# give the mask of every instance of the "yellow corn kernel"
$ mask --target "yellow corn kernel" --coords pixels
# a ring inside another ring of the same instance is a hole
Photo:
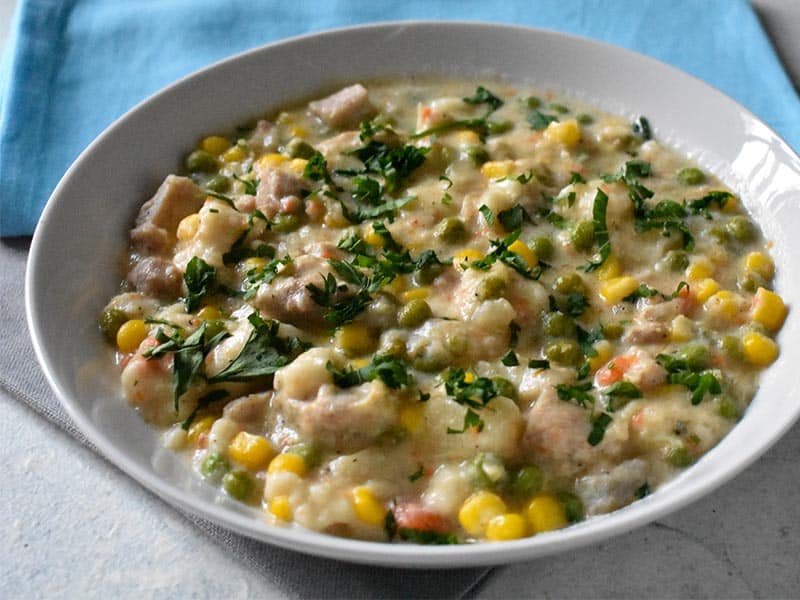
[[[274,457],[269,464],[268,473],[273,473],[281,471],[286,471],[294,473],[302,478],[307,473],[308,468],[304,460],[300,455],[292,453],[283,453]]]
[[[689,341],[695,337],[695,333],[694,322],[690,319],[683,315],[678,315],[670,322],[670,329],[669,338],[671,342],[681,343]]]
[[[527,532],[527,524],[522,515],[515,513],[506,513],[495,517],[490,520],[486,527],[486,539],[490,541],[506,541],[523,538]]]
[[[350,356],[358,356],[366,353],[372,350],[376,346],[378,341],[376,336],[372,335],[368,327],[362,323],[350,323],[339,328],[336,332],[334,342],[336,346]]]
[[[481,166],[481,172],[486,178],[495,179],[505,177],[513,173],[514,167],[515,165],[513,160],[504,160],[502,161],[488,161]]]
[[[534,534],[559,529],[565,527],[568,523],[565,511],[563,507],[553,495],[545,493],[539,493],[534,496],[527,508],[527,517]]]
[[[746,270],[755,272],[767,280],[771,279],[774,275],[774,263],[770,257],[760,252],[752,252],[747,254],[743,262]]]
[[[300,125],[295,125],[291,127],[290,132],[291,136],[295,137],[304,138],[308,137],[308,130],[304,127]]]
[[[351,499],[356,516],[363,522],[371,525],[380,526],[384,524],[386,516],[386,509],[376,497],[372,490],[366,486],[357,486],[351,490]]]
[[[223,153],[222,156],[223,161],[227,163],[236,162],[242,161],[247,155],[243,149],[238,146],[233,146]]]
[[[198,312],[197,317],[203,320],[214,320],[219,319],[223,317],[221,310],[217,307],[212,305],[205,306]]]
[[[268,260],[262,257],[251,257],[246,259],[242,262],[243,268],[246,272],[255,269],[263,268],[267,264]]]
[[[522,257],[525,261],[530,269],[532,269],[538,265],[538,259],[536,255],[527,244],[518,239],[517,238],[507,249]]]
[[[779,352],[777,344],[770,338],[757,332],[748,332],[742,336],[742,341],[744,356],[749,363],[755,366],[764,367],[772,363],[777,357]]]
[[[278,153],[267,153],[259,158],[257,161],[259,165],[266,167],[274,168],[280,165],[289,161],[289,157]]]
[[[305,170],[307,163],[307,159],[296,158],[289,161],[289,169],[298,174],[302,174]]]
[[[726,290],[720,290],[709,297],[705,304],[707,310],[712,314],[729,322],[735,322],[740,313],[740,302],[741,298],[733,292]]]
[[[405,429],[411,433],[417,433],[421,430],[424,423],[424,409],[423,404],[419,403],[414,405],[406,406],[400,411],[399,418],[400,425]]]
[[[690,281],[699,281],[708,278],[712,275],[713,271],[711,263],[704,259],[703,259],[690,263],[685,272],[686,277]]]
[[[225,138],[220,136],[211,136],[204,138],[201,142],[201,149],[213,155],[219,155],[226,151],[231,145],[229,141]]]
[[[476,378],[475,374],[471,371],[467,371],[464,375],[464,382],[468,384],[473,383],[476,379]]]
[[[278,495],[268,501],[268,511],[277,518],[284,521],[291,521],[293,517],[293,510],[289,498],[284,495]]]
[[[480,142],[480,138],[475,132],[471,131],[461,131],[456,134],[459,145],[475,145]]]
[[[181,241],[188,241],[194,237],[200,225],[200,217],[198,213],[193,213],[183,218],[179,223],[176,232],[177,238]]]
[[[479,251],[474,249],[464,249],[459,251],[454,255],[453,260],[454,265],[466,270],[472,262],[483,259],[484,255]]]
[[[698,303],[704,303],[721,288],[716,280],[710,278],[706,278],[694,284],[691,288],[694,293]]]
[[[581,134],[580,127],[576,119],[572,118],[561,122],[553,121],[547,127],[544,132],[545,137],[550,140],[568,147],[576,145],[580,140]]]
[[[608,305],[612,305],[617,303],[634,292],[638,288],[639,284],[638,280],[631,276],[623,276],[610,279],[604,282],[600,287],[599,293]]]
[[[228,446],[228,457],[252,471],[257,471],[266,467],[275,456],[275,452],[271,442],[264,437],[259,435],[254,435],[241,430],[233,439]]]
[[[613,352],[612,344],[606,340],[598,341],[594,346],[594,348],[597,353],[597,355],[588,359],[591,371],[591,372],[595,372],[604,365],[611,359]]]
[[[722,212],[727,213],[736,213],[740,212],[739,204],[739,200],[732,196],[728,196],[724,206],[722,208]]]
[[[403,303],[405,304],[413,300],[420,299],[424,300],[428,298],[430,294],[430,287],[418,287],[402,292],[400,297]]]
[[[364,241],[371,246],[375,248],[382,248],[384,244],[384,240],[382,236],[375,232],[373,228],[370,226],[364,236]]]
[[[471,536],[478,537],[482,536],[490,520],[497,516],[505,514],[507,510],[506,505],[500,497],[490,492],[484,491],[478,491],[469,496],[462,505],[459,511],[458,516],[459,523]]]
[[[328,228],[340,229],[350,225],[350,223],[339,210],[328,210],[323,218],[323,222]]]
[[[118,330],[116,337],[117,346],[120,352],[127,353],[131,353],[136,351],[141,343],[148,336],[148,330],[143,320],[137,319],[132,319],[124,323]]]
[[[751,315],[753,320],[761,324],[771,332],[775,332],[779,330],[783,324],[787,314],[787,309],[780,295],[759,286],[753,299],[753,306]]]
[[[406,277],[401,275],[397,277],[390,283],[383,287],[383,291],[387,292],[395,296],[395,297],[399,297],[406,292],[407,284],[408,282]]]
[[[618,277],[623,273],[621,264],[615,255],[610,255],[606,260],[595,272],[599,281],[607,281]]]
[[[350,361],[350,367],[354,369],[359,369],[364,367],[368,365],[371,361],[367,358],[360,358],[362,359],[357,359]]]
[[[187,441],[190,443],[195,444],[200,436],[210,430],[216,420],[214,416],[209,415],[195,421],[190,427],[187,433]]]

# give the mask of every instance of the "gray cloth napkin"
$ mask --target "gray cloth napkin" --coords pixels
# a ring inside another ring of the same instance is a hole
[[[228,531],[206,520],[179,510],[177,511],[239,559],[256,570],[291,597],[363,598],[460,598],[474,590],[492,570],[487,568],[440,570],[405,570],[357,565],[304,555],[265,544]],[[23,284],[25,264],[30,243],[29,238],[0,240],[0,350],[0,387],[83,444],[94,449],[63,410],[49,387],[34,355],[25,320]]]

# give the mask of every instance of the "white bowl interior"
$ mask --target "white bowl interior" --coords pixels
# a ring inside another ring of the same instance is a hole
[[[106,456],[140,482],[169,501],[241,533],[279,545],[328,557],[395,566],[447,567],[508,562],[558,552],[628,530],[683,506],[723,483],[757,458],[789,428],[800,412],[792,366],[800,362],[800,347],[787,343],[799,334],[800,280],[789,277],[791,256],[800,256],[800,238],[791,227],[800,220],[796,197],[800,184],[800,160],[779,137],[745,109],[709,86],[664,64],[615,47],[552,32],[518,27],[460,23],[396,23],[350,28],[280,42],[230,59],[182,80],[136,107],[102,134],[76,161],[51,197],[37,229],[31,251],[26,282],[28,320],[37,355],[54,390],[73,419]],[[648,116],[657,138],[688,155],[721,178],[739,194],[774,246],[778,289],[793,309],[780,335],[781,357],[762,379],[760,391],[740,424],[714,449],[681,476],[641,502],[561,531],[509,543],[438,547],[379,544],[342,539],[293,528],[274,528],[197,479],[174,455],[160,447],[158,437],[121,398],[114,370],[109,367],[109,352],[94,323],[106,301],[118,289],[119,261],[127,242],[127,232],[139,207],[202,135],[227,129],[288,103],[293,103],[348,82],[419,73],[468,76],[479,82],[498,76],[555,90],[626,117]]]

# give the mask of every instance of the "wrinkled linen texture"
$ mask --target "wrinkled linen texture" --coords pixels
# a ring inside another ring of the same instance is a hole
[[[547,28],[604,41],[644,53],[689,72],[732,96],[768,123],[795,148],[800,148],[800,102],[747,0],[620,0],[610,3],[599,0],[510,0],[502,3],[473,0],[305,1],[205,0],[20,0],[0,70],[0,237],[31,235],[45,202],[71,162],[105,127],[135,104],[176,79],[227,56],[289,36],[367,22],[416,19],[446,19],[499,22]],[[305,557],[233,534],[197,517],[185,515],[213,539],[290,594],[305,597],[460,597],[475,589],[487,574],[487,569],[399,572]],[[87,443],[58,404],[37,365],[24,323],[22,281],[29,239],[0,240],[0,387],[79,440]]]

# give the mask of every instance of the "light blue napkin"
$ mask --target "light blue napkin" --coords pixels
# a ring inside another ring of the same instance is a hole
[[[290,2],[241,0],[21,0],[0,71],[0,236],[31,234],[46,200],[67,167],[97,134],[130,107],[180,76],[234,53],[297,34],[370,21],[414,19],[450,19],[494,21],[549,28],[597,39],[646,53],[696,75],[740,101],[777,130],[794,148],[800,148],[800,103],[752,9],[745,0],[617,0],[508,0],[503,2],[415,0],[311,0]]]

